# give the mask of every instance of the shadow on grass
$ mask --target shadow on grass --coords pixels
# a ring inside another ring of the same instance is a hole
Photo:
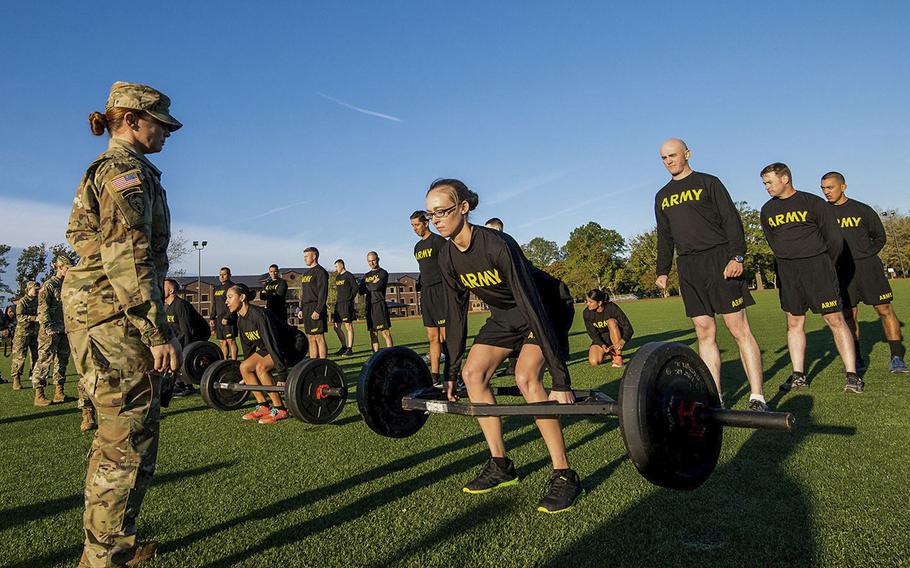
[[[73,405],[69,405],[65,408],[60,408],[52,410],[36,410],[32,413],[23,415],[0,419],[0,425],[9,424],[57,416],[71,414],[79,413],[82,411]]]
[[[4,531],[41,518],[47,516],[57,515],[71,509],[84,506],[84,498],[82,494],[65,497],[8,509],[0,511],[0,518],[5,519],[3,526]],[[79,544],[38,557],[30,558],[26,561],[10,565],[10,568],[17,567],[54,567],[71,564],[62,562],[63,558],[75,558],[81,551],[83,547]],[[233,466],[237,461],[225,461],[206,466],[158,475],[153,478],[153,486],[163,485],[184,479],[207,474],[225,468]]]
[[[629,564],[648,566],[665,565],[668,561],[675,565],[727,565],[731,566],[814,565],[818,559],[809,501],[800,482],[790,477],[782,465],[807,436],[816,431],[809,421],[813,403],[810,397],[801,396],[788,399],[779,410],[792,412],[798,416],[797,430],[791,434],[756,431],[730,462],[718,468],[704,486],[690,493],[659,489],[626,511],[572,542],[568,542],[546,565],[554,567]],[[830,433],[849,434],[850,428]]]

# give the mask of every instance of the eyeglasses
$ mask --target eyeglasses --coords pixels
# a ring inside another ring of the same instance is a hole
[[[445,217],[458,207],[458,205],[454,205],[450,207],[445,209],[438,209],[434,211],[425,211],[427,218],[441,219]]]

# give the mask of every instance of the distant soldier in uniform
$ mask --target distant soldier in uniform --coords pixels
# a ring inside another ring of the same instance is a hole
[[[52,403],[45,397],[44,389],[52,373],[55,386],[54,403],[67,402],[64,392],[65,377],[70,355],[70,348],[64,328],[63,308],[61,300],[61,289],[63,280],[72,264],[67,256],[59,255],[52,261],[55,274],[42,285],[38,298],[38,358],[30,377],[35,393],[34,406],[46,406]]]
[[[336,301],[332,315],[333,327],[342,345],[334,355],[353,356],[354,329],[352,323],[356,318],[356,312],[355,303],[358,290],[358,283],[352,273],[346,270],[345,264],[342,259],[337,259],[334,264],[336,270],[334,280],[336,295]],[[346,335],[342,330],[342,326],[346,330]]]
[[[374,352],[379,351],[379,341],[378,336],[381,334],[387,348],[394,345],[390,330],[391,324],[388,308],[386,302],[386,291],[388,280],[388,272],[380,267],[378,253],[371,251],[367,254],[367,262],[371,270],[365,274],[360,284],[360,294],[365,295],[365,309],[367,325],[371,338],[371,344]]]
[[[37,318],[38,302],[38,287],[35,282],[31,281],[26,283],[26,293],[16,303],[16,326],[13,341],[13,349],[11,366],[12,388],[20,391],[22,373],[26,356],[31,354],[30,363],[34,369],[37,359],[38,337],[38,322]]]
[[[94,111],[89,117],[91,131],[100,136],[106,129],[111,136],[109,146],[87,169],[77,189],[67,230],[67,239],[82,260],[68,272],[63,287],[64,316],[77,370],[97,412],[98,426],[89,456],[85,488],[84,547],[79,567],[129,566],[155,555],[157,544],[136,542],[136,518],[155,469],[158,446],[160,409],[160,373],[179,370],[181,351],[167,324],[162,297],[162,283],[168,268],[167,249],[170,236],[170,219],[165,192],[160,183],[161,172],[144,155],[159,152],[170,134],[182,125],[168,113],[169,98],[144,84],[114,83],[103,114]]]
[[[213,305],[210,317],[210,327],[219,341],[224,358],[237,360],[238,356],[238,349],[236,340],[237,330],[236,325],[237,317],[228,310],[225,301],[226,293],[234,284],[231,278],[231,271],[229,267],[221,267],[219,271],[220,284],[213,287]]]
[[[287,322],[286,296],[288,287],[286,280],[280,277],[279,268],[277,264],[271,264],[268,269],[269,279],[265,283],[263,289],[260,293],[260,299],[266,303],[266,307],[276,315],[280,321]]]
[[[7,314],[7,310],[10,306],[8,308],[0,311],[0,339],[4,344],[8,341],[12,341],[11,332],[13,328],[14,316],[11,319]],[[2,376],[2,371],[0,371],[0,385],[7,382]],[[4,346],[4,351],[6,348],[6,344]]]

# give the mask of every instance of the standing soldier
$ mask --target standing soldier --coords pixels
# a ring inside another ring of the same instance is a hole
[[[54,403],[67,402],[64,391],[65,377],[70,355],[70,349],[64,328],[63,308],[61,300],[61,289],[63,280],[72,264],[69,258],[59,254],[53,261],[52,265],[56,273],[42,285],[38,298],[38,358],[30,377],[35,392],[34,405],[40,407],[47,406],[52,403],[45,397],[44,389],[52,372],[55,386]]]
[[[33,369],[37,361],[38,335],[37,311],[38,307],[38,286],[33,280],[26,283],[26,292],[16,303],[16,326],[13,341],[13,352],[11,366],[11,375],[13,382],[12,389],[21,390],[21,378],[26,356],[30,353],[30,364]]]
[[[266,303],[266,308],[273,312],[281,322],[287,323],[288,316],[286,307],[287,283],[285,279],[281,278],[278,265],[276,264],[271,264],[268,270],[269,278],[264,285],[263,289],[260,293],[260,299]]]
[[[231,271],[229,267],[221,267],[219,271],[219,284],[213,287],[213,295],[212,310],[210,316],[210,328],[215,334],[219,342],[224,358],[237,360],[238,356],[238,348],[236,340],[236,328],[237,316],[231,313],[225,302],[226,293],[234,284],[231,278]]]
[[[371,251],[367,255],[367,262],[371,270],[366,273],[360,283],[360,294],[365,295],[365,308],[367,327],[371,337],[371,344],[374,352],[379,351],[379,341],[378,337],[381,333],[387,348],[394,345],[390,329],[391,325],[389,313],[386,301],[386,291],[388,280],[388,272],[380,267],[378,253]]]
[[[110,133],[109,148],[91,163],[78,186],[67,231],[67,239],[82,260],[70,270],[63,285],[64,315],[78,373],[97,413],[98,426],[89,456],[85,487],[84,548],[79,567],[132,565],[155,555],[156,543],[136,543],[136,519],[155,468],[159,435],[161,372],[180,370],[181,349],[167,325],[162,298],[162,283],[168,268],[167,249],[170,236],[170,221],[165,192],[160,183],[161,172],[145,156],[160,151],[170,134],[182,125],[168,113],[169,98],[145,85],[116,82],[112,86],[104,114],[94,112],[88,117],[92,133],[99,136],[106,130]]]

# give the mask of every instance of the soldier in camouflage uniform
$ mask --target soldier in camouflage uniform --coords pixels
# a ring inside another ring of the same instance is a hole
[[[111,136],[108,149],[89,166],[77,190],[67,230],[67,240],[81,259],[69,272],[63,284],[64,315],[77,371],[97,414],[98,426],[90,452],[85,487],[84,546],[80,567],[132,565],[155,555],[156,544],[136,542],[136,520],[144,496],[152,480],[158,449],[160,405],[160,373],[179,370],[180,347],[167,325],[163,301],[163,280],[168,269],[167,248],[170,236],[170,218],[160,172],[145,156],[160,151],[170,133],[182,125],[168,113],[170,100],[160,92],[143,85],[118,82],[113,84],[104,113],[93,113],[88,117],[93,134],[100,135],[107,130]]]
[[[52,403],[45,397],[44,390],[52,368],[55,387],[53,403],[67,402],[64,392],[65,377],[70,355],[70,349],[64,328],[61,288],[65,276],[72,263],[66,256],[60,255],[53,260],[54,275],[42,284],[38,297],[38,357],[31,374],[31,380],[35,393],[34,406],[46,406]]]
[[[33,370],[37,360],[39,324],[37,319],[38,311],[38,286],[34,281],[26,282],[26,293],[16,303],[16,326],[13,341],[13,347],[11,367],[11,375],[13,382],[12,389],[17,390],[22,389],[21,380],[26,356],[31,354],[31,366]]]

